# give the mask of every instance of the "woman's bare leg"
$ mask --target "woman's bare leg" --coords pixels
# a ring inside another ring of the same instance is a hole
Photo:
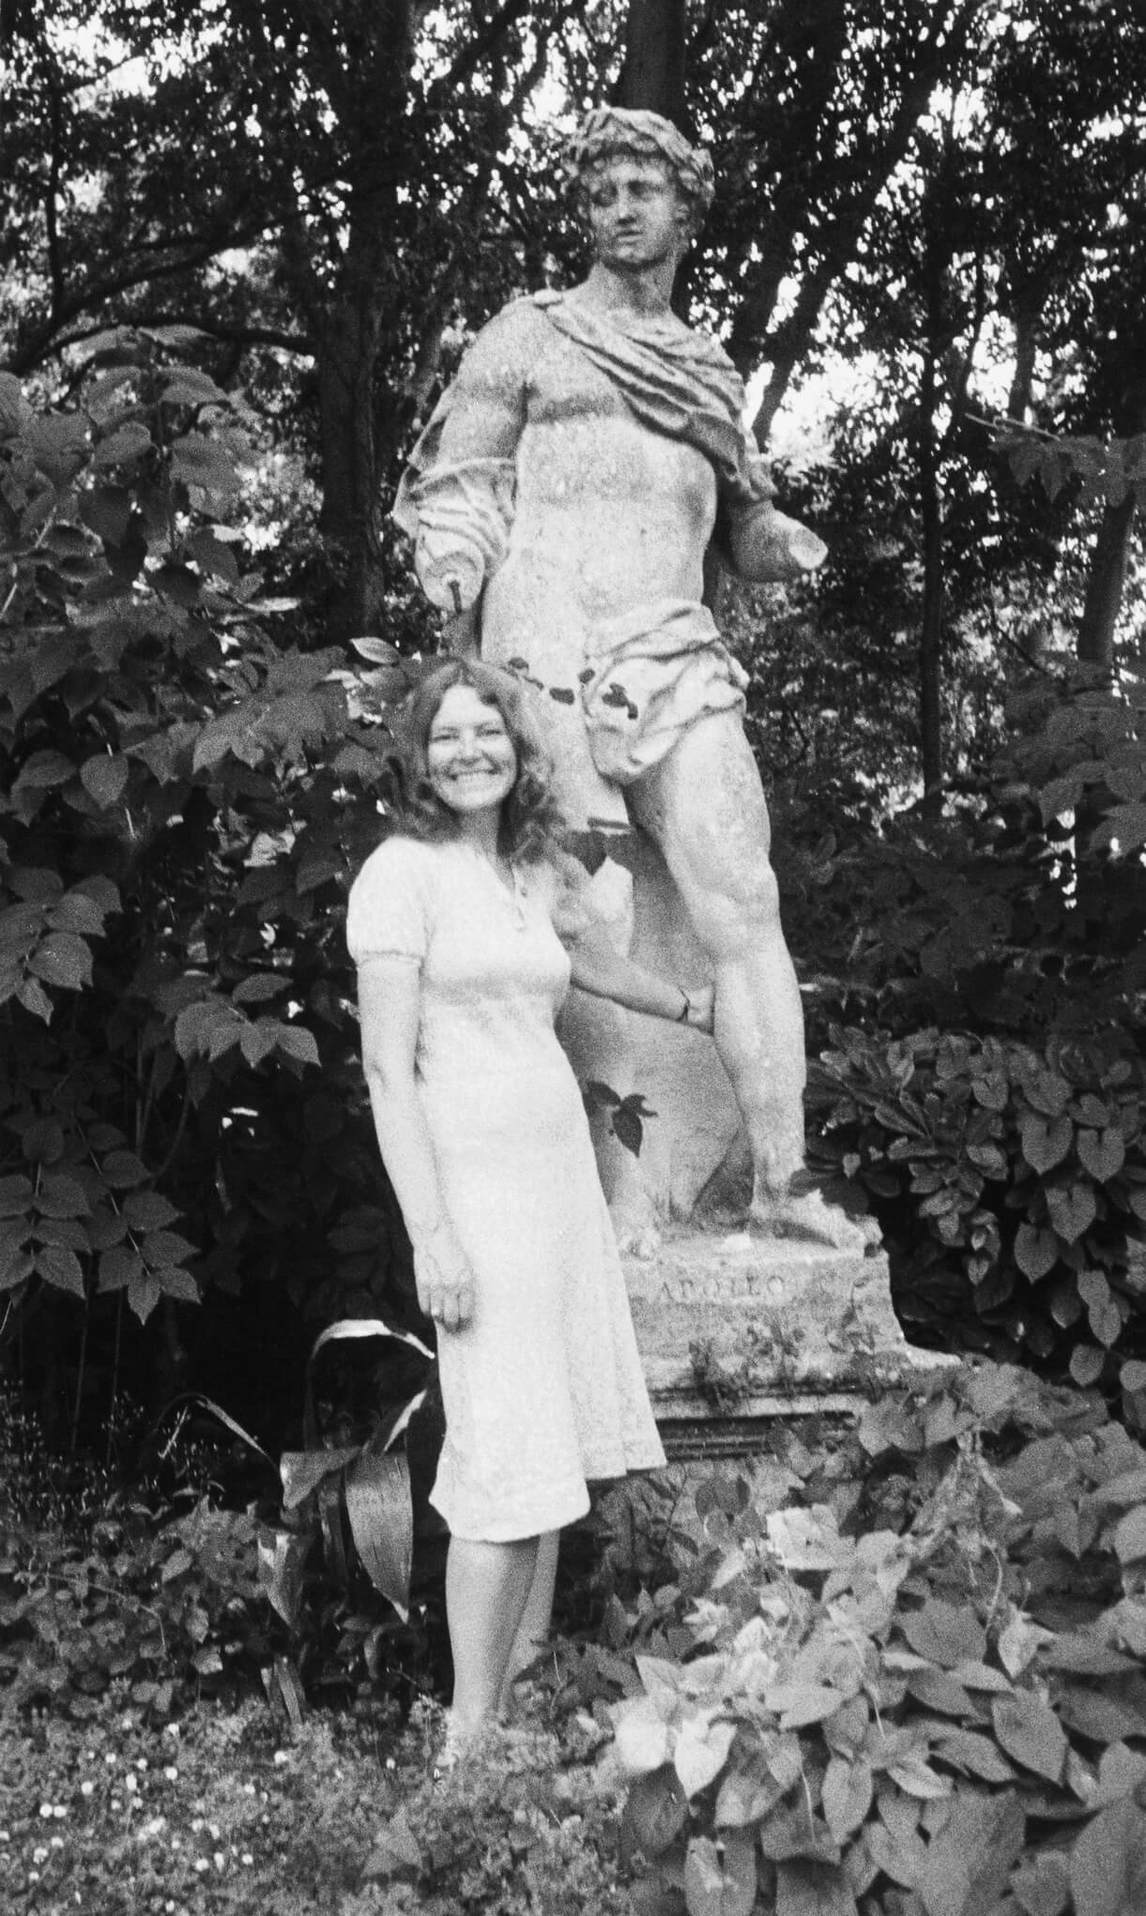
[[[559,1544],[559,1531],[551,1531],[539,1537],[536,1564],[527,1600],[511,1650],[501,1697],[501,1715],[506,1716],[512,1712],[515,1683],[520,1674],[534,1662],[550,1633]]]
[[[454,1667],[454,1690],[451,1710],[452,1732],[464,1742],[497,1716],[511,1654],[530,1595],[538,1556],[537,1536],[503,1543],[450,1538],[446,1575],[446,1608]]]

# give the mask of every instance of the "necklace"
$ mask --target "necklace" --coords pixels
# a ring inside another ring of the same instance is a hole
[[[489,870],[501,894],[512,905],[515,925],[520,930],[526,929],[525,901],[527,894],[526,887],[518,866],[513,860],[505,860],[498,854],[491,855],[478,846],[471,843],[470,848],[479,862]]]

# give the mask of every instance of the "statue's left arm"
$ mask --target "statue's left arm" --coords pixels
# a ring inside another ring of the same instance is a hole
[[[828,546],[808,527],[777,510],[773,502],[773,488],[763,459],[750,436],[746,432],[745,463],[753,487],[748,497],[728,501],[722,555],[739,578],[750,584],[788,581],[818,568],[827,556]]]

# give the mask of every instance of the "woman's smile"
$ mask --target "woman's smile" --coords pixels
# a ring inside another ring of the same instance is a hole
[[[453,811],[470,812],[499,807],[512,790],[517,776],[517,756],[499,709],[484,702],[474,688],[460,683],[447,689],[432,723],[426,749],[426,763],[431,784],[439,800]]]

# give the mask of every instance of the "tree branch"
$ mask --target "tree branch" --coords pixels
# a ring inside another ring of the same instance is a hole
[[[112,323],[117,326],[145,329],[163,326],[187,326],[217,340],[244,346],[269,346],[300,354],[313,355],[316,346],[310,335],[290,333],[270,327],[223,323],[208,315],[169,310],[124,316]],[[111,328],[104,320],[58,338],[52,346],[52,352],[60,352],[107,332]]]
[[[857,169],[857,184],[817,241],[818,265],[803,279],[794,311],[782,329],[786,345],[778,346],[771,378],[752,427],[760,440],[765,438],[830,288],[839,278],[889,176],[908,151],[920,117],[932,93],[943,56],[966,37],[987,0],[963,0],[943,17],[933,18],[914,67],[892,116],[885,138],[872,146],[869,165]],[[746,351],[757,350],[765,338],[772,307],[765,297],[765,288],[758,284],[747,292],[733,321],[732,338],[743,342],[739,357],[733,344],[733,356],[739,365]]]
[[[433,82],[426,93],[426,105],[429,111],[442,111],[458,87],[464,83],[498,44],[510,27],[529,17],[532,10],[530,0],[505,0],[503,4],[487,23],[484,29],[462,49],[446,73]]]

